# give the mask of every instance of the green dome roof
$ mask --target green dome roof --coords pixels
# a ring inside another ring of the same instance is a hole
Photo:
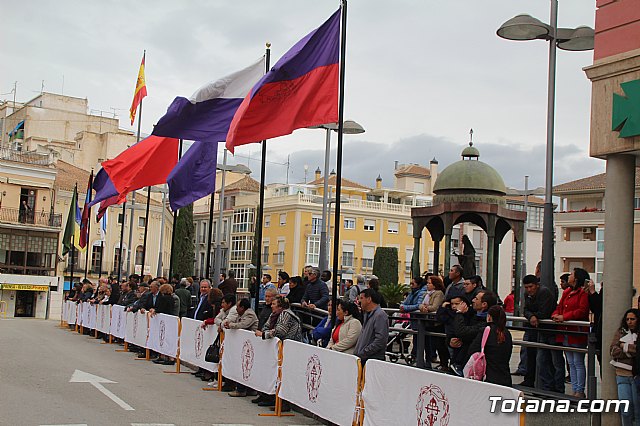
[[[485,163],[478,160],[479,150],[471,145],[465,148],[462,153],[463,159],[450,165],[439,173],[434,188],[437,202],[452,201],[478,201],[482,200],[493,203],[504,204],[502,198],[506,193],[506,187],[500,174],[492,167]]]

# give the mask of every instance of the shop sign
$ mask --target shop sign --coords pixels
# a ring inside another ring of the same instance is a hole
[[[3,290],[7,290],[30,291],[45,292],[49,291],[49,286],[43,285],[18,284],[1,284],[0,287]]]

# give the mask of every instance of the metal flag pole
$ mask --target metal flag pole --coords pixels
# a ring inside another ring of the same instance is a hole
[[[212,279],[210,275],[211,257],[212,235],[213,235],[212,230],[214,210],[215,184],[214,189],[210,196],[210,203],[208,228],[207,249],[206,264],[205,273],[205,277],[209,278],[214,286],[217,287],[217,280]],[[217,151],[217,143],[215,148]],[[215,175],[214,180],[215,182]]]
[[[90,232],[91,226],[90,228],[91,218],[91,208],[89,207],[88,221],[87,226],[87,235],[85,259],[85,264],[84,277],[86,280],[87,276],[89,259],[89,248]],[[88,195],[88,201],[91,202],[92,196],[93,172],[92,168],[89,180],[88,189],[89,194]]]
[[[104,253],[104,239],[101,239],[100,261],[98,265],[98,278],[100,279],[102,275],[102,268]]]
[[[148,230],[149,216],[150,207],[151,189],[151,185],[147,189],[147,201],[146,205],[145,224],[143,239],[143,246],[141,266],[141,276],[145,275],[144,274],[144,270],[146,253],[147,241]]]
[[[158,257],[157,276],[159,277],[163,275],[163,257],[164,239],[166,204],[166,188],[163,183],[162,201],[161,218],[160,243]]]
[[[70,277],[70,290],[74,289],[73,288],[74,274],[75,252],[75,232],[74,232],[71,237],[71,254]],[[75,195],[76,193],[76,204],[77,202],[77,183],[76,181],[74,192]],[[73,214],[75,215],[76,210],[77,209],[73,208]]]
[[[126,213],[126,199],[122,206],[122,219],[120,236],[119,251],[117,270],[117,274],[118,282],[119,283],[121,279],[123,259],[123,245],[124,233]]]
[[[267,141],[263,139],[262,146],[261,172],[258,214],[256,223],[257,229],[257,245],[256,274],[257,282],[260,284],[262,267],[262,247],[264,202],[265,182],[267,150]],[[271,43],[266,42],[266,62],[265,73],[269,72],[270,64],[270,49]],[[255,309],[257,310],[259,303],[259,285],[256,285],[253,297],[255,298]]]
[[[339,201],[341,198],[341,183],[342,169],[344,114],[344,96],[345,74],[346,42],[347,6],[347,0],[342,0],[342,12],[340,66],[339,93],[338,139],[337,146],[336,185],[336,204],[334,216],[335,223],[334,228],[333,276],[331,300],[334,307],[337,305],[338,281],[339,248],[341,205]],[[336,309],[334,308],[331,314],[331,324],[335,324],[336,314]]]
[[[173,248],[174,250],[176,232],[177,218],[177,210],[173,212],[172,236],[171,249],[170,255],[169,270],[169,275],[168,279],[171,280],[173,271],[174,257]],[[183,139],[179,139],[179,160],[181,159],[182,155],[183,143]]]
[[[221,181],[221,191],[219,197],[219,201],[218,205],[219,209],[219,215],[218,224],[216,230],[216,235],[215,239],[216,243],[214,259],[214,275],[219,277],[220,273],[222,260],[221,257],[221,235],[223,219],[223,213],[225,186],[226,169],[227,161],[227,150],[225,147],[223,157],[223,165]],[[210,226],[211,228],[211,221]]]

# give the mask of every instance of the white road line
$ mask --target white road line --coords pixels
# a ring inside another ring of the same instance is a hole
[[[136,410],[110,391],[103,386],[102,383],[118,383],[107,379],[79,370],[75,370],[72,377],[69,381],[71,383],[89,383],[118,405],[125,410],[130,411]]]
[[[57,424],[55,425],[39,425],[42,426],[89,426],[86,424]]]
[[[131,423],[131,426],[176,426],[173,424],[168,424],[150,423]]]

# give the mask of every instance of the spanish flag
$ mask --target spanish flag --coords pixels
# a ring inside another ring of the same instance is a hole
[[[147,92],[145,78],[145,61],[146,51],[143,55],[142,61],[140,67],[134,94],[134,96],[130,111],[131,124],[133,125],[138,107],[141,103],[143,98],[147,96]]]

